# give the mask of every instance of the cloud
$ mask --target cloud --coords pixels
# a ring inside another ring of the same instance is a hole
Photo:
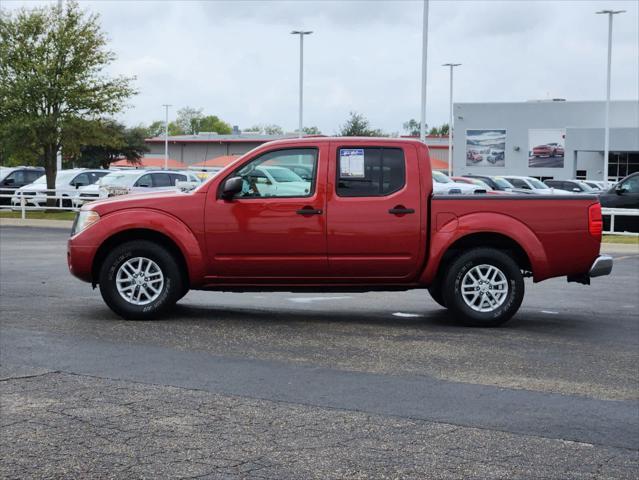
[[[422,1],[270,1],[260,2],[81,1],[83,8],[99,13],[117,59],[110,70],[114,74],[135,75],[139,93],[122,117],[128,124],[146,123],[163,118],[162,103],[173,104],[172,113],[184,105],[199,107],[243,128],[258,123],[277,123],[290,130],[297,127],[299,42],[289,31],[303,27],[315,32],[305,40],[305,125],[316,125],[326,133],[334,133],[352,109],[366,115],[374,127],[400,132],[404,121],[419,117]],[[452,61],[464,64],[455,71],[455,99],[460,102],[519,101],[550,96],[578,100],[604,99],[607,21],[593,12],[605,8],[622,8],[629,12],[615,17],[612,92],[613,98],[637,98],[639,86],[639,10],[636,2],[569,1],[559,2],[524,1],[492,2],[467,1],[430,1],[428,85],[428,124],[440,124],[448,120],[448,70],[440,65]],[[9,9],[46,3],[2,0],[2,6]]]

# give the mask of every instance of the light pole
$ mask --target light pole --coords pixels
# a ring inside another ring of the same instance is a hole
[[[164,169],[167,170],[168,168],[168,111],[170,106],[173,106],[168,104],[164,104],[161,106],[165,107],[165,146],[164,165]]]
[[[611,64],[612,40],[612,35],[613,15],[626,12],[624,10],[604,10],[596,12],[596,14],[608,14],[608,39],[607,62],[607,73],[606,94],[605,115],[604,138],[604,172],[603,176],[604,186],[608,187],[608,175],[609,153],[609,127],[610,105]]]
[[[452,154],[453,144],[452,139],[453,141],[453,71],[454,67],[460,66],[460,63],[447,63],[442,65],[449,67],[450,71],[450,79],[449,118],[448,141],[448,175],[451,176],[452,174],[452,162],[453,158]]]
[[[426,137],[426,115],[427,93],[427,63],[428,41],[428,20],[429,0],[424,0],[423,9],[423,22],[422,26],[423,30],[422,35],[422,64],[421,99],[420,133],[420,140],[425,143]]]
[[[301,137],[303,136],[303,74],[303,41],[305,35],[309,35],[313,33],[312,31],[295,30],[290,33],[294,35],[299,35],[300,43],[300,52],[299,87],[299,117],[298,136]]]

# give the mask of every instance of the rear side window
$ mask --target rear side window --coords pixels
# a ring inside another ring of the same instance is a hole
[[[337,185],[336,192],[339,196],[346,197],[386,196],[398,191],[405,185],[405,178],[406,172],[404,152],[399,148],[364,148],[350,147],[348,148],[339,148],[337,152]]]
[[[153,175],[152,173],[153,182],[153,186],[156,187],[167,187],[172,186],[171,184],[171,180],[168,174],[166,173],[154,173]]]

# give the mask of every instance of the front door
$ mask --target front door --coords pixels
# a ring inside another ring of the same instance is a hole
[[[342,143],[331,143],[330,162],[327,190],[327,244],[330,275],[346,282],[361,278],[393,281],[410,279],[418,273],[425,248],[423,242],[426,201],[422,201],[419,169],[416,148],[412,145],[399,145],[394,148],[356,145],[346,141]]]
[[[282,149],[266,152],[243,163],[224,178],[242,177],[243,190],[230,200],[223,199],[215,192],[209,192],[205,217],[207,243],[210,260],[209,271],[212,280],[217,279],[223,283],[283,283],[327,275],[325,183],[327,144],[319,147]],[[295,173],[300,167],[309,172],[306,179]]]

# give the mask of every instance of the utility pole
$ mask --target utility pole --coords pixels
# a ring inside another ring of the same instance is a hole
[[[425,143],[426,139],[426,115],[427,93],[427,62],[428,40],[428,24],[429,0],[424,0],[423,4],[422,47],[422,68],[421,91],[421,104],[420,127],[420,140]]]
[[[626,10],[603,10],[595,13],[598,14],[608,14],[608,35],[607,58],[607,71],[606,92],[605,115],[604,138],[604,161],[603,176],[604,186],[608,187],[609,145],[609,128],[610,106],[611,76],[611,63],[613,15],[622,13]]]
[[[309,35],[313,33],[312,31],[295,30],[290,33],[294,35],[299,35],[300,44],[300,48],[299,55],[300,53],[299,66],[299,115],[298,136],[301,138],[303,135],[303,41],[305,35]]]
[[[164,104],[161,106],[165,107],[165,144],[164,165],[164,169],[167,170],[168,168],[168,111],[170,106],[173,106],[168,104]]]
[[[452,174],[453,148],[453,71],[454,67],[460,66],[460,63],[447,63],[442,65],[450,68],[450,80],[449,111],[449,119],[448,142],[448,175],[451,176]]]

